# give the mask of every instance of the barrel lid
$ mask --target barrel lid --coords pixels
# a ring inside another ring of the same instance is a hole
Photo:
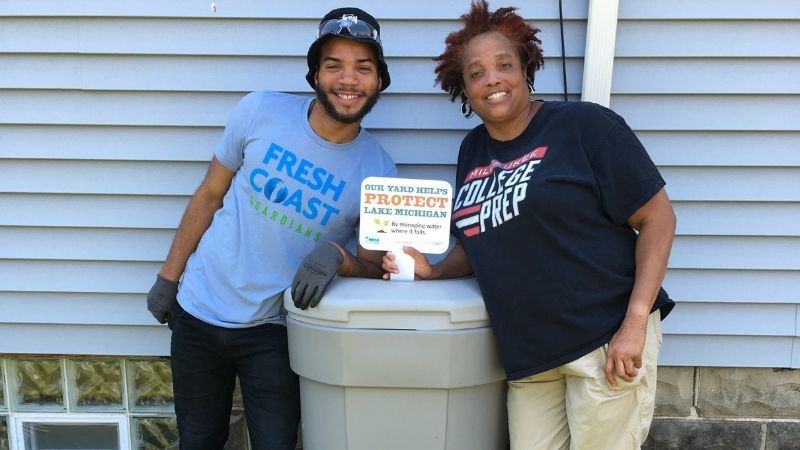
[[[288,312],[288,317],[301,322],[344,328],[409,330],[443,330],[476,328],[489,326],[489,319],[475,278],[404,282],[393,282],[371,279],[336,277],[329,286],[318,307],[301,310],[293,305],[289,288],[284,294],[284,305]]]

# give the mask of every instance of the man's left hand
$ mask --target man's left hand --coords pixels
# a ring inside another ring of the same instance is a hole
[[[330,282],[336,274],[338,269],[345,257],[335,244],[329,242],[320,246],[306,256],[301,263],[292,282],[292,295],[294,306],[304,310],[308,308],[317,306],[321,299],[322,295]]]

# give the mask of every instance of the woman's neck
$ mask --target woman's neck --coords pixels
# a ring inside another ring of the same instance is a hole
[[[492,138],[501,142],[513,140],[522,134],[522,133],[528,126],[535,115],[541,107],[542,102],[537,101],[535,102],[529,102],[527,108],[511,120],[500,123],[494,122],[484,122],[487,131]]]

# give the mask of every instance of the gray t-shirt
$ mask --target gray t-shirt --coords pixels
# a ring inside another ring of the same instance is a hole
[[[196,250],[189,258],[180,286],[178,297],[180,305],[193,316],[213,325],[229,328],[250,327],[265,323],[285,323],[285,312],[282,308],[282,293],[289,285],[302,259],[317,246],[330,240],[344,245],[352,234],[359,218],[360,183],[367,176],[396,176],[396,167],[381,145],[363,129],[351,143],[337,144],[326,141],[315,133],[308,122],[308,114],[312,99],[260,90],[245,96],[235,108],[214,153],[219,162],[235,172],[231,186]]]

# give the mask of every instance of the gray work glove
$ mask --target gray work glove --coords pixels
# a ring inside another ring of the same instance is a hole
[[[148,309],[157,321],[162,324],[166,322],[170,319],[169,314],[174,303],[175,303],[178,289],[178,283],[169,280],[157,274],[157,279],[147,295],[147,305]]]
[[[337,272],[339,266],[343,261],[343,256],[335,245],[329,242],[315,249],[304,258],[299,267],[292,283],[292,297],[295,306],[304,310],[318,305],[324,291]]]

